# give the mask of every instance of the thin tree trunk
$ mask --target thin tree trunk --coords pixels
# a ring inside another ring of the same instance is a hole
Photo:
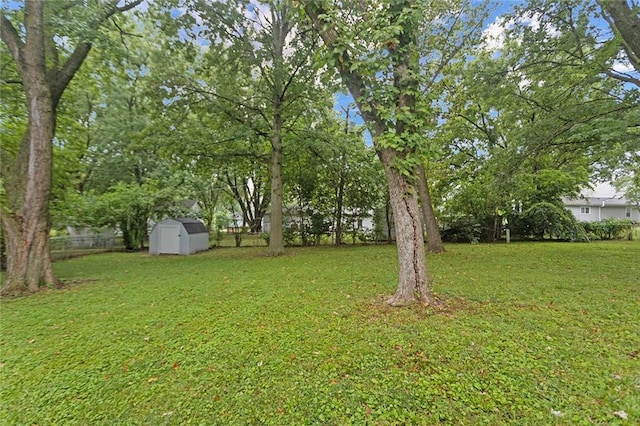
[[[272,140],[271,165],[271,225],[269,243],[267,255],[272,256],[278,256],[284,253],[283,232],[283,217],[282,213],[283,209],[282,162],[282,144],[281,140],[282,118],[280,114],[276,112],[274,118],[274,124]]]
[[[343,212],[344,190],[345,183],[344,174],[340,171],[340,177],[338,186],[337,191],[336,216],[335,241],[335,245],[342,245],[342,230]]]
[[[339,171],[339,182],[336,197],[336,217],[335,240],[335,245],[342,245],[342,218],[343,212],[344,190],[345,185],[344,166],[344,158],[341,156],[341,167]],[[349,130],[350,108],[342,108],[345,112],[345,126],[344,130],[346,139],[349,135]]]
[[[420,194],[423,220],[426,228],[427,240],[427,251],[433,253],[440,253],[445,252],[445,249],[441,239],[440,230],[437,223],[430,194],[424,166],[418,166],[418,189]]]
[[[272,8],[271,12],[273,37],[274,67],[272,94],[273,120],[271,131],[271,226],[267,256],[278,256],[284,254],[283,227],[283,196],[282,163],[283,150],[282,141],[283,124],[282,105],[286,90],[283,80],[284,72],[284,47],[286,37],[290,29],[287,17],[286,7],[279,10]]]

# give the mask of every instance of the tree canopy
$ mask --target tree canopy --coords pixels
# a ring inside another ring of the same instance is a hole
[[[399,266],[398,289],[389,304],[439,303],[431,291],[426,262],[420,203],[430,238],[442,231],[469,240],[498,240],[505,225],[523,238],[547,236],[579,239],[580,231],[561,203],[598,180],[612,181],[631,200],[640,203],[640,67],[640,7],[635,0],[530,0],[495,10],[489,5],[467,0],[342,1],[244,0],[223,1],[173,0],[164,2],[122,1],[56,1],[26,0],[2,4],[0,163],[2,236],[7,248],[7,277],[2,293],[30,292],[55,283],[48,247],[50,231],[71,226],[119,229],[131,251],[144,246],[150,223],[170,215],[197,215],[214,231],[223,225],[222,217],[254,233],[266,232],[270,255],[282,255],[289,226],[287,212],[296,211],[300,241],[311,245],[330,233],[338,245],[347,237],[367,239],[359,224],[366,218],[385,216],[395,229]],[[185,200],[198,201],[198,212],[185,209]],[[387,199],[391,213],[382,213]]]

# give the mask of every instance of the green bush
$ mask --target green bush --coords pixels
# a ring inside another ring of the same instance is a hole
[[[587,241],[587,236],[584,229],[569,210],[555,204],[546,202],[540,202],[533,205],[524,211],[517,222],[519,228],[517,233],[525,237],[533,237],[537,239],[543,239],[547,237],[554,239],[577,241]]]
[[[621,239],[625,238],[629,239],[633,239],[633,229],[640,224],[631,220],[625,219],[608,218],[597,222],[586,222],[582,224],[585,230],[589,235],[590,238],[604,240]]]
[[[442,232],[441,238],[442,236],[443,241],[452,242],[465,242],[478,243],[482,236],[482,225],[473,218],[471,217],[466,217],[447,221],[445,220],[448,224]]]

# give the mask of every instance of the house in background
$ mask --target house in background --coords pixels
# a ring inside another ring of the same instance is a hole
[[[578,221],[587,222],[594,222],[610,218],[640,221],[640,210],[637,205],[627,200],[609,184],[598,184],[592,189],[584,190],[578,198],[563,198],[564,206],[572,212]]]

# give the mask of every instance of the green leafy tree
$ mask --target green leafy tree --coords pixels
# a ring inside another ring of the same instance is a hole
[[[175,76],[179,93],[188,93],[202,97],[214,103],[215,107],[231,121],[239,124],[242,129],[252,131],[258,139],[257,143],[267,148],[270,174],[269,195],[271,223],[268,254],[275,256],[282,254],[284,247],[282,230],[283,183],[282,179],[283,155],[284,147],[291,137],[290,132],[296,121],[305,112],[308,103],[313,103],[317,86],[311,60],[315,41],[296,21],[292,2],[287,0],[275,0],[262,3],[186,1],[185,5],[189,12],[182,15],[178,21],[184,31],[195,40],[206,40],[210,45],[202,55],[194,51],[195,57],[204,59],[198,66],[208,76]]]
[[[435,118],[431,101],[439,96],[431,92],[446,66],[457,58],[463,46],[468,43],[480,23],[478,16],[481,10],[459,2],[385,1],[365,2],[343,2],[340,8],[323,1],[303,1],[304,10],[323,40],[327,54],[327,63],[338,71],[344,84],[351,93],[372,136],[375,149],[385,170],[395,222],[399,263],[399,284],[396,294],[387,302],[392,305],[404,305],[412,303],[434,304],[438,302],[432,293],[427,268],[415,186],[416,166],[421,163],[425,150],[425,135]]]
[[[515,219],[523,211],[538,203],[544,202],[560,205],[562,196],[574,196],[588,183],[598,164],[611,157],[615,145],[628,148],[626,132],[629,114],[637,110],[637,105],[620,79],[611,79],[609,67],[614,65],[609,51],[597,43],[591,18],[595,12],[593,4],[567,1],[557,2],[532,1],[525,5],[515,14],[501,19],[504,37],[499,44],[491,47],[488,39],[477,55],[448,80],[446,123],[440,130],[440,137],[450,141],[447,154],[452,164],[451,180],[443,182],[442,188],[455,187],[453,191],[448,190],[450,222],[470,222],[482,225],[484,239],[491,240],[499,237],[503,218]]]
[[[56,284],[57,280],[52,270],[49,249],[49,234],[50,228],[49,205],[52,187],[53,143],[56,126],[57,107],[66,88],[86,58],[101,26],[111,17],[136,7],[142,0],[98,2],[48,2],[40,0],[25,0],[16,11],[3,5],[0,26],[0,36],[15,65],[23,90],[27,120],[27,126],[20,143],[9,144],[16,150],[3,148],[1,172],[6,201],[2,205],[2,223],[8,251],[7,262],[7,276],[2,289],[3,294],[39,290],[42,284]]]

